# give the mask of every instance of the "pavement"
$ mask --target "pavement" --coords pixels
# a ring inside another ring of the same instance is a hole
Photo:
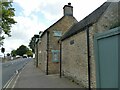
[[[12,61],[8,61],[0,64],[1,68],[2,66],[1,73],[3,74],[0,74],[0,77],[2,77],[2,87],[4,88],[8,87],[6,86],[10,84],[8,83],[12,81],[9,80],[12,80],[14,75],[16,76],[16,73],[22,69],[27,63],[28,62],[32,60],[32,58],[20,58]],[[1,80],[1,79],[0,78],[0,80]],[[0,81],[0,83],[1,83],[1,82]]]
[[[33,63],[33,61],[30,61],[22,70],[14,79],[12,83],[10,84],[11,88],[80,88],[80,86],[63,77],[64,78],[59,78],[59,75],[54,75],[56,74],[52,75],[45,75],[45,73],[43,73],[40,69],[35,67]]]

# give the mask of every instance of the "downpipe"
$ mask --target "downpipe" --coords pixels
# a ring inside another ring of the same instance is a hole
[[[90,46],[89,33],[89,28],[88,26],[86,31],[87,37],[87,51],[88,63],[88,86],[89,90],[91,90],[91,78],[90,75],[91,77],[90,71],[91,73],[90,64]]]
[[[49,31],[47,31],[47,57],[46,70],[46,75],[48,75],[48,67],[49,55]]]
[[[62,42],[60,42],[60,79],[62,76]]]

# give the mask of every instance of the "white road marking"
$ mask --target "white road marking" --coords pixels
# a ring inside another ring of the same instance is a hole
[[[21,73],[22,72],[20,72],[17,77],[16,80],[15,80],[13,85],[12,88],[14,88],[16,84]]]
[[[16,75],[15,73],[10,79],[4,86],[3,88],[5,88],[5,90],[7,89],[10,84],[13,80]]]
[[[4,86],[2,89],[3,90],[4,89],[5,90],[9,87],[16,75],[17,75],[16,81],[15,79],[13,86],[11,87],[14,88],[20,75],[21,74],[22,70],[24,70],[25,66],[20,70],[21,72],[17,72],[19,71],[17,69],[16,72],[10,79]]]
[[[22,71],[23,69],[24,71],[25,66],[24,66],[21,71],[21,73],[20,71],[15,81],[14,82],[13,86],[11,87],[14,88],[15,87],[18,80]]]

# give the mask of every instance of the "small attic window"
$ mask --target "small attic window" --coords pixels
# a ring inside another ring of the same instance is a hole
[[[70,45],[73,45],[74,44],[74,40],[71,40],[70,43]]]
[[[62,35],[62,31],[53,31],[55,37],[61,37]]]

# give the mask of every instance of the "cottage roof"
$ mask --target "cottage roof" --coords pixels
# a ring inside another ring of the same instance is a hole
[[[53,24],[48,28],[44,31],[40,37],[41,39],[43,35],[52,27],[64,18],[67,16],[63,16],[63,17],[58,20],[58,21]],[[69,16],[69,15],[66,17],[70,17],[76,20],[77,21],[75,17],[73,16]]]
[[[77,23],[72,26],[69,31],[64,34],[60,40],[62,41],[66,39],[67,38],[68,38],[73,35],[74,35],[79,32],[83,30],[82,29],[95,23],[99,20],[100,16],[104,13],[110,4],[112,2],[106,2],[98,8],[86,17],[84,19]]]

